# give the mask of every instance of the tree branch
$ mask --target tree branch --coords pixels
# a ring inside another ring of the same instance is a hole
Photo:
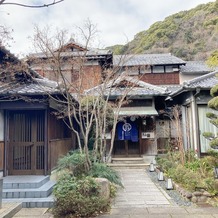
[[[29,5],[17,3],[9,2],[5,2],[5,0],[1,0],[0,3],[0,5],[12,5],[24,7],[33,8],[39,8],[48,7],[59,3],[65,1],[63,0],[57,0],[59,1],[54,0],[52,3],[40,5]]]

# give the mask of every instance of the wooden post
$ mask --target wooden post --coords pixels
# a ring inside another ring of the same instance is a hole
[[[126,156],[128,156],[128,140],[125,140],[125,148]]]

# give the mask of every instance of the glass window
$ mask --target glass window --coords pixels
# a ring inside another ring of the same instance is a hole
[[[168,73],[172,73],[173,71],[173,66],[165,66],[165,72]]]
[[[207,152],[208,149],[210,149],[209,142],[202,134],[205,132],[211,132],[215,134],[217,133],[217,128],[209,122],[210,119],[206,117],[206,113],[208,112],[212,112],[215,113],[217,112],[207,107],[207,105],[201,105],[199,106],[198,107],[198,116],[199,122],[200,140],[201,152],[203,153]]]
[[[164,73],[164,66],[153,66],[153,73]]]

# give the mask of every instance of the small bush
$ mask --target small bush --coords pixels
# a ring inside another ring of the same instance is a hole
[[[186,162],[185,165],[186,168],[191,170],[195,172],[199,170],[200,166],[200,160],[198,159],[193,160],[195,161],[190,162]]]
[[[160,167],[160,169],[164,172],[166,172],[170,169],[175,167],[175,163],[174,163],[166,158],[162,158],[164,159],[157,159],[157,162]]]
[[[196,158],[195,154],[192,150],[188,152],[187,151],[185,157],[186,161],[184,165],[183,165],[177,161],[178,159],[177,157],[178,153],[174,154],[170,153],[167,158],[158,158],[157,160],[158,166],[159,164],[160,169],[164,170],[164,172],[167,176],[172,178],[175,182],[179,184],[186,189],[190,191],[195,191],[196,186],[197,187],[201,187],[206,189],[210,193],[213,195],[218,194],[218,190],[216,186],[216,182],[213,175],[213,171],[215,166],[218,166],[218,159],[217,152],[212,151],[210,156],[207,156],[203,158]]]
[[[57,169],[59,171],[67,171],[71,174],[76,177],[80,177],[89,176],[97,178],[104,178],[108,179],[111,183],[115,183],[117,185],[122,186],[121,180],[117,172],[111,168],[109,167],[104,163],[92,162],[92,167],[88,170],[86,169],[86,165],[85,154],[78,152],[80,151],[75,151],[71,154],[69,153],[65,156],[59,159]],[[91,153],[90,154],[90,160],[92,160]]]
[[[109,180],[110,182],[120,186],[122,186],[121,180],[117,172],[103,163],[94,163],[92,166],[90,171],[89,172],[89,176],[95,177],[98,178],[105,178]]]
[[[73,177],[68,174],[63,176],[59,180],[55,186],[54,190],[54,194],[56,199],[55,205],[53,209],[53,214],[57,217],[89,217],[107,209],[109,203],[105,198],[100,197],[99,192],[99,187],[93,178],[89,177],[85,177],[82,179],[77,179]]]
[[[86,163],[85,154],[83,154],[78,151],[74,151],[71,155],[71,153],[69,153],[65,156],[59,159],[57,165],[57,170],[60,171],[65,170],[69,170],[73,175],[74,176],[79,177],[77,176],[82,176],[87,174]]]

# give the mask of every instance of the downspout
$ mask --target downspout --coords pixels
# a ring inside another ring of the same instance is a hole
[[[45,125],[44,132],[44,156],[45,154],[44,163],[44,174],[45,176],[49,174],[47,173],[51,174],[51,166],[50,162],[51,164],[51,159],[49,149],[50,151],[49,147],[48,136],[49,132],[48,134],[48,121],[49,123],[48,114],[48,109],[45,109],[44,114],[44,127]]]
[[[9,166],[8,161],[8,156],[9,148],[8,150],[9,144],[9,125],[8,127],[9,120],[9,116],[8,112],[4,111],[3,113],[4,117],[4,129],[3,127],[4,131],[4,154],[3,169],[3,173],[4,175],[2,176],[7,176],[8,174],[8,169],[7,167]]]
[[[196,95],[200,93],[200,89],[198,87],[195,94],[192,94],[192,102],[191,100],[192,107],[192,111],[193,123],[196,125],[193,125],[193,137],[194,145],[194,149],[198,157],[200,157],[200,139],[199,135],[200,137],[199,125],[198,114],[198,110],[196,102]]]
[[[187,134],[187,126],[186,128],[187,121],[186,110],[185,106],[182,105],[181,109],[182,115],[182,133],[183,143],[184,149],[185,151],[189,150],[188,141],[186,136]]]

